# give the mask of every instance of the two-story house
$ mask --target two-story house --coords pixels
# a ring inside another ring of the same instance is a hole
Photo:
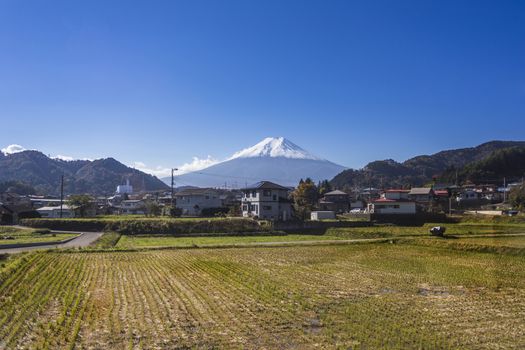
[[[330,192],[325,193],[319,202],[319,207],[321,211],[332,211],[336,213],[342,213],[346,212],[350,210],[350,196],[345,192],[339,190],[335,190]]]
[[[175,194],[176,203],[176,207],[182,210],[182,215],[187,216],[197,216],[201,215],[203,209],[218,208],[222,207],[223,204],[219,191],[209,188],[192,188],[183,190]]]
[[[285,221],[291,218],[292,211],[291,202],[288,198],[289,189],[283,186],[267,181],[262,181],[243,189],[243,196],[241,204],[241,208],[243,217],[256,217],[267,220]]]

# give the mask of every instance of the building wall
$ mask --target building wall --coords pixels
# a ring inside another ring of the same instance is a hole
[[[311,220],[317,221],[315,220],[331,219],[335,219],[335,213],[332,211],[315,211],[311,212]]]
[[[206,195],[188,195],[177,197],[176,203],[176,207],[182,209],[182,215],[197,216],[201,214],[201,210],[207,208],[218,208],[222,206],[222,202],[217,194],[210,193]]]
[[[384,198],[389,199],[395,200],[404,199],[408,199],[408,192],[385,192],[383,196]]]

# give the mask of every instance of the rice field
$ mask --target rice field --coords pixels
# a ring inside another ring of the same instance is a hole
[[[63,349],[229,349],[233,348],[258,349],[492,349],[525,347],[525,259],[521,256],[472,252],[404,244],[374,244],[355,245],[226,249],[193,249],[97,252],[44,252],[13,256],[0,264],[0,348]]]
[[[485,246],[501,247],[518,248],[525,248],[525,236],[506,236],[504,237],[493,237],[471,238],[463,238],[458,241],[461,243],[482,245]]]

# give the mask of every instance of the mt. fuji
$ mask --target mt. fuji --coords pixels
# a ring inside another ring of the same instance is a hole
[[[309,177],[316,182],[327,179],[331,179],[347,168],[316,156],[283,137],[272,138],[268,137],[253,146],[234,153],[231,157],[224,161],[213,165],[201,170],[180,175],[175,177],[176,186],[220,187],[239,188],[259,181],[266,180],[274,182],[284,186],[296,186],[300,180]],[[164,178],[165,183],[170,183],[171,178]]]

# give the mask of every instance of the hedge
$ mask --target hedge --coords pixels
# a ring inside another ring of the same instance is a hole
[[[144,220],[140,219],[119,220],[99,219],[27,219],[21,220],[21,225],[37,228],[47,228],[53,230],[98,232],[103,231],[114,231],[125,235],[148,234],[174,235],[204,233],[231,233],[254,232],[267,232],[271,230],[271,226],[251,219],[226,219],[179,220],[175,219]]]

